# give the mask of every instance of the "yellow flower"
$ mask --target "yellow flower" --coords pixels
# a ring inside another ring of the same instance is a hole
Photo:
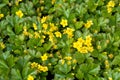
[[[108,79],[109,80],[113,80],[110,76]]]
[[[38,32],[34,32],[34,37],[36,38],[40,38],[40,36]]]
[[[87,47],[87,49],[89,52],[93,52],[93,50],[94,50],[92,46],[91,47]]]
[[[108,57],[111,59],[114,57],[113,54],[109,54]]]
[[[107,5],[107,7],[114,7],[115,6],[115,2],[113,1],[109,1]]]
[[[77,64],[77,60],[75,58],[72,62],[75,64],[76,62]]]
[[[93,23],[92,20],[88,20],[86,24],[85,22],[84,26],[87,28],[88,28],[92,27],[90,26],[94,24]]]
[[[66,60],[71,60],[73,58],[70,56],[65,57]]]
[[[42,27],[43,27],[44,31],[45,30],[48,28],[48,24],[44,23]]]
[[[61,34],[58,30],[57,32],[55,32],[56,37],[57,37],[61,38]]]
[[[52,32],[58,29],[54,24],[55,23],[50,23],[50,31]]]
[[[81,53],[88,53],[87,47],[82,47],[77,50]]]
[[[101,46],[99,45],[98,44],[97,49],[101,49]]]
[[[105,65],[107,65],[109,64],[108,60],[105,60],[104,64],[105,62]]]
[[[61,63],[62,65],[66,62],[65,61],[64,59],[61,59]]]
[[[31,64],[31,68],[37,68],[38,64],[39,63],[34,62],[32,63]]]
[[[74,36],[73,33],[74,29],[70,28],[66,28],[68,29],[65,29],[63,34],[67,34],[68,36],[68,38],[72,38]]]
[[[60,23],[63,27],[67,26],[68,24],[68,23],[66,19],[62,19]]]
[[[5,44],[2,42],[0,42],[0,46],[3,50],[5,48]]]
[[[68,61],[67,64],[70,65],[71,63],[71,61]]]
[[[46,61],[48,57],[46,53],[42,56],[41,57],[42,61]]]
[[[37,69],[39,72],[43,71],[44,72],[48,71],[48,67],[46,66],[38,65]]]
[[[54,4],[56,0],[52,0],[51,3]]]
[[[27,79],[28,80],[34,80],[34,77],[30,75],[29,75]]]
[[[46,66],[44,66],[42,71],[45,72],[49,71],[48,70],[48,67]]]
[[[17,16],[21,18],[23,17],[23,14],[21,10],[18,10],[16,13]]]
[[[110,7],[107,8],[108,13],[111,13],[112,12],[112,8]]]
[[[37,26],[34,22],[33,25],[34,30],[37,30]]]
[[[0,14],[0,20],[3,16],[4,18],[4,14]]]
[[[41,23],[44,23],[47,19],[46,15],[45,17],[44,15],[41,20]]]

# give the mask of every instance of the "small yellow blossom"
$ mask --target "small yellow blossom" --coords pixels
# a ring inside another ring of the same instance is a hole
[[[113,1],[109,1],[107,5],[107,7],[114,7],[115,6],[115,2]]]
[[[72,62],[75,64],[76,62],[77,64],[77,60],[75,58]]]
[[[113,54],[109,54],[108,57],[111,59],[114,57]]]
[[[53,49],[57,49],[57,45],[53,45]]]
[[[46,23],[45,22],[42,26],[45,31],[48,27],[48,24]]]
[[[4,14],[0,14],[0,19],[4,17]]]
[[[94,48],[93,50],[93,46],[89,46],[91,47],[87,47],[87,49],[89,52],[93,52]]]
[[[44,0],[40,0],[40,4],[43,4],[44,2]]]
[[[73,58],[70,56],[65,57],[66,60],[71,60]]]
[[[46,15],[45,17],[44,15],[41,20],[41,23],[44,23],[47,19]]]
[[[65,60],[63,58],[61,61],[62,66],[65,62]]]
[[[70,28],[66,28],[68,29],[65,29],[63,34],[67,34],[68,36],[68,38],[72,38],[74,36],[73,33],[74,29]]]
[[[71,65],[71,61],[68,61],[67,64],[70,65]]]
[[[88,28],[92,27],[90,26],[94,24],[93,23],[92,20],[88,20],[86,24],[85,22],[84,26],[87,28]]]
[[[62,19],[60,23],[63,27],[67,26],[68,24],[68,23],[66,19]]]
[[[44,72],[48,71],[48,67],[46,66],[38,65],[37,69],[39,72],[43,71]]]
[[[17,16],[21,18],[23,17],[23,12],[20,10],[19,9],[16,13]]]
[[[108,65],[105,65],[106,70],[107,69],[111,68],[110,67],[109,63]]]
[[[40,38],[40,36],[38,32],[34,32],[34,37],[36,38]]]
[[[113,80],[110,76],[108,79],[109,80]]]
[[[99,45],[98,44],[97,49],[101,49],[101,46]]]
[[[37,30],[37,26],[34,22],[33,25],[34,30]]]
[[[42,56],[41,57],[42,61],[46,61],[48,58],[47,54],[46,53]]]
[[[81,53],[88,53],[87,47],[82,47],[77,50]]]
[[[54,24],[55,23],[50,23],[50,31],[52,32],[58,29]]]
[[[61,37],[62,35],[61,34],[58,30],[57,32],[55,32],[56,37],[62,38]]]
[[[46,66],[43,67],[43,72],[47,72],[48,71],[48,67]]]
[[[28,80],[34,80],[34,77],[30,75],[29,75],[27,79]]]
[[[31,64],[31,68],[37,68],[38,64],[39,63],[34,62],[32,63]]]
[[[26,50],[22,51],[26,54],[29,52]]]
[[[107,65],[109,64],[108,60],[105,60],[104,64],[105,62],[105,65]]]
[[[53,0],[51,1],[52,5],[57,1],[55,0]]]
[[[3,50],[5,48],[5,44],[2,42],[0,42],[0,46]]]
[[[111,13],[112,12],[112,8],[110,7],[107,8],[108,13]]]

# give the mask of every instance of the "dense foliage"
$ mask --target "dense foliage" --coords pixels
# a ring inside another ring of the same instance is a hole
[[[0,0],[0,80],[57,80],[120,80],[120,0]]]

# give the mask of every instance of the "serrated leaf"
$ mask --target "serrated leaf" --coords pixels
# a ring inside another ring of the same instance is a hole
[[[12,69],[11,72],[11,76],[12,74],[11,79],[12,80],[22,80],[22,78],[19,70],[17,69]]]
[[[66,64],[67,63],[64,64],[59,66],[59,70],[64,73],[66,74],[71,70],[71,66]]]
[[[120,65],[120,55],[117,56],[116,55],[112,62],[112,65]]]

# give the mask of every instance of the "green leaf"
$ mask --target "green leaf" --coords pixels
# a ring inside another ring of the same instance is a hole
[[[45,51],[48,51],[52,46],[51,42],[47,42],[49,43],[45,43],[43,46]]]
[[[4,62],[6,61],[0,60],[0,69],[5,69],[3,70],[9,69],[8,65]]]
[[[12,68],[15,64],[15,59],[13,55],[10,55],[7,60],[7,62],[10,68]]]
[[[81,22],[76,22],[75,24],[75,28],[78,29],[79,29],[84,25],[83,21],[79,21]]]
[[[96,65],[93,65],[92,68],[94,68],[90,70],[89,73],[90,74],[95,75],[96,73],[97,75],[100,69],[100,66]]]
[[[84,54],[82,54],[78,52],[77,51],[74,55],[75,59],[77,60],[78,64],[80,64],[84,62],[85,58]]]
[[[115,57],[112,62],[112,65],[119,65],[120,67],[120,55],[119,55],[115,56]]]
[[[75,33],[75,39],[77,39],[81,37],[82,36],[82,32],[78,30],[76,30]]]
[[[11,75],[11,80],[22,80],[22,78],[19,70],[17,69],[11,69],[11,73],[12,77]]]
[[[66,74],[71,71],[71,66],[66,64],[67,63],[64,64],[59,66],[59,70],[64,73]]]
[[[83,80],[84,76],[85,77],[83,72],[79,69],[77,72],[77,74],[75,76],[78,78],[76,79]]]
[[[7,4],[2,3],[1,5],[0,3],[0,9],[6,5]]]

